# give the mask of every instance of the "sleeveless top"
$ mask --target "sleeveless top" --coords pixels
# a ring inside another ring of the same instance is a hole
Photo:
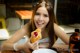
[[[49,37],[48,37],[38,40],[39,48],[48,48],[49,44]],[[27,36],[26,38],[25,36],[25,43],[26,41],[27,40],[28,40]]]
[[[47,37],[42,39],[41,39],[37,42],[39,42],[39,48],[48,48],[49,44],[49,38]]]

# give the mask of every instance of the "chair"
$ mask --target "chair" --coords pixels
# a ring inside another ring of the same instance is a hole
[[[6,8],[5,4],[0,4],[0,28],[6,28],[5,17],[6,19]]]
[[[11,34],[12,34],[17,30],[21,28],[21,20],[19,18],[13,17],[8,18],[6,20],[6,24],[7,28],[10,33]]]
[[[1,18],[0,16],[0,28],[6,28],[5,18]]]

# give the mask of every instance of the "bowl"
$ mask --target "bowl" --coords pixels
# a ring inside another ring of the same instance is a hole
[[[36,50],[35,50],[31,53],[58,53],[54,50],[50,49],[38,49]]]

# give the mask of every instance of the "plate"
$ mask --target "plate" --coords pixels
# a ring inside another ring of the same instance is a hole
[[[56,51],[49,49],[38,49],[36,50],[35,50],[31,53],[58,53]]]

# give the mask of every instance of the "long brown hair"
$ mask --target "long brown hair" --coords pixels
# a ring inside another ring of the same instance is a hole
[[[45,6],[48,12],[49,16],[49,20],[50,20],[46,27],[46,28],[48,31],[48,33],[50,41],[49,44],[50,42],[49,47],[53,47],[51,46],[53,45],[55,41],[54,41],[56,37],[57,39],[57,37],[54,32],[54,23],[57,23],[57,21],[54,15],[53,7],[51,3],[47,0],[44,1],[46,2]],[[36,29],[36,27],[34,23],[34,16],[38,8],[41,7],[40,3],[42,3],[42,0],[40,0],[39,3],[36,4],[33,10],[32,19],[30,21],[30,28],[29,26],[30,33]]]

